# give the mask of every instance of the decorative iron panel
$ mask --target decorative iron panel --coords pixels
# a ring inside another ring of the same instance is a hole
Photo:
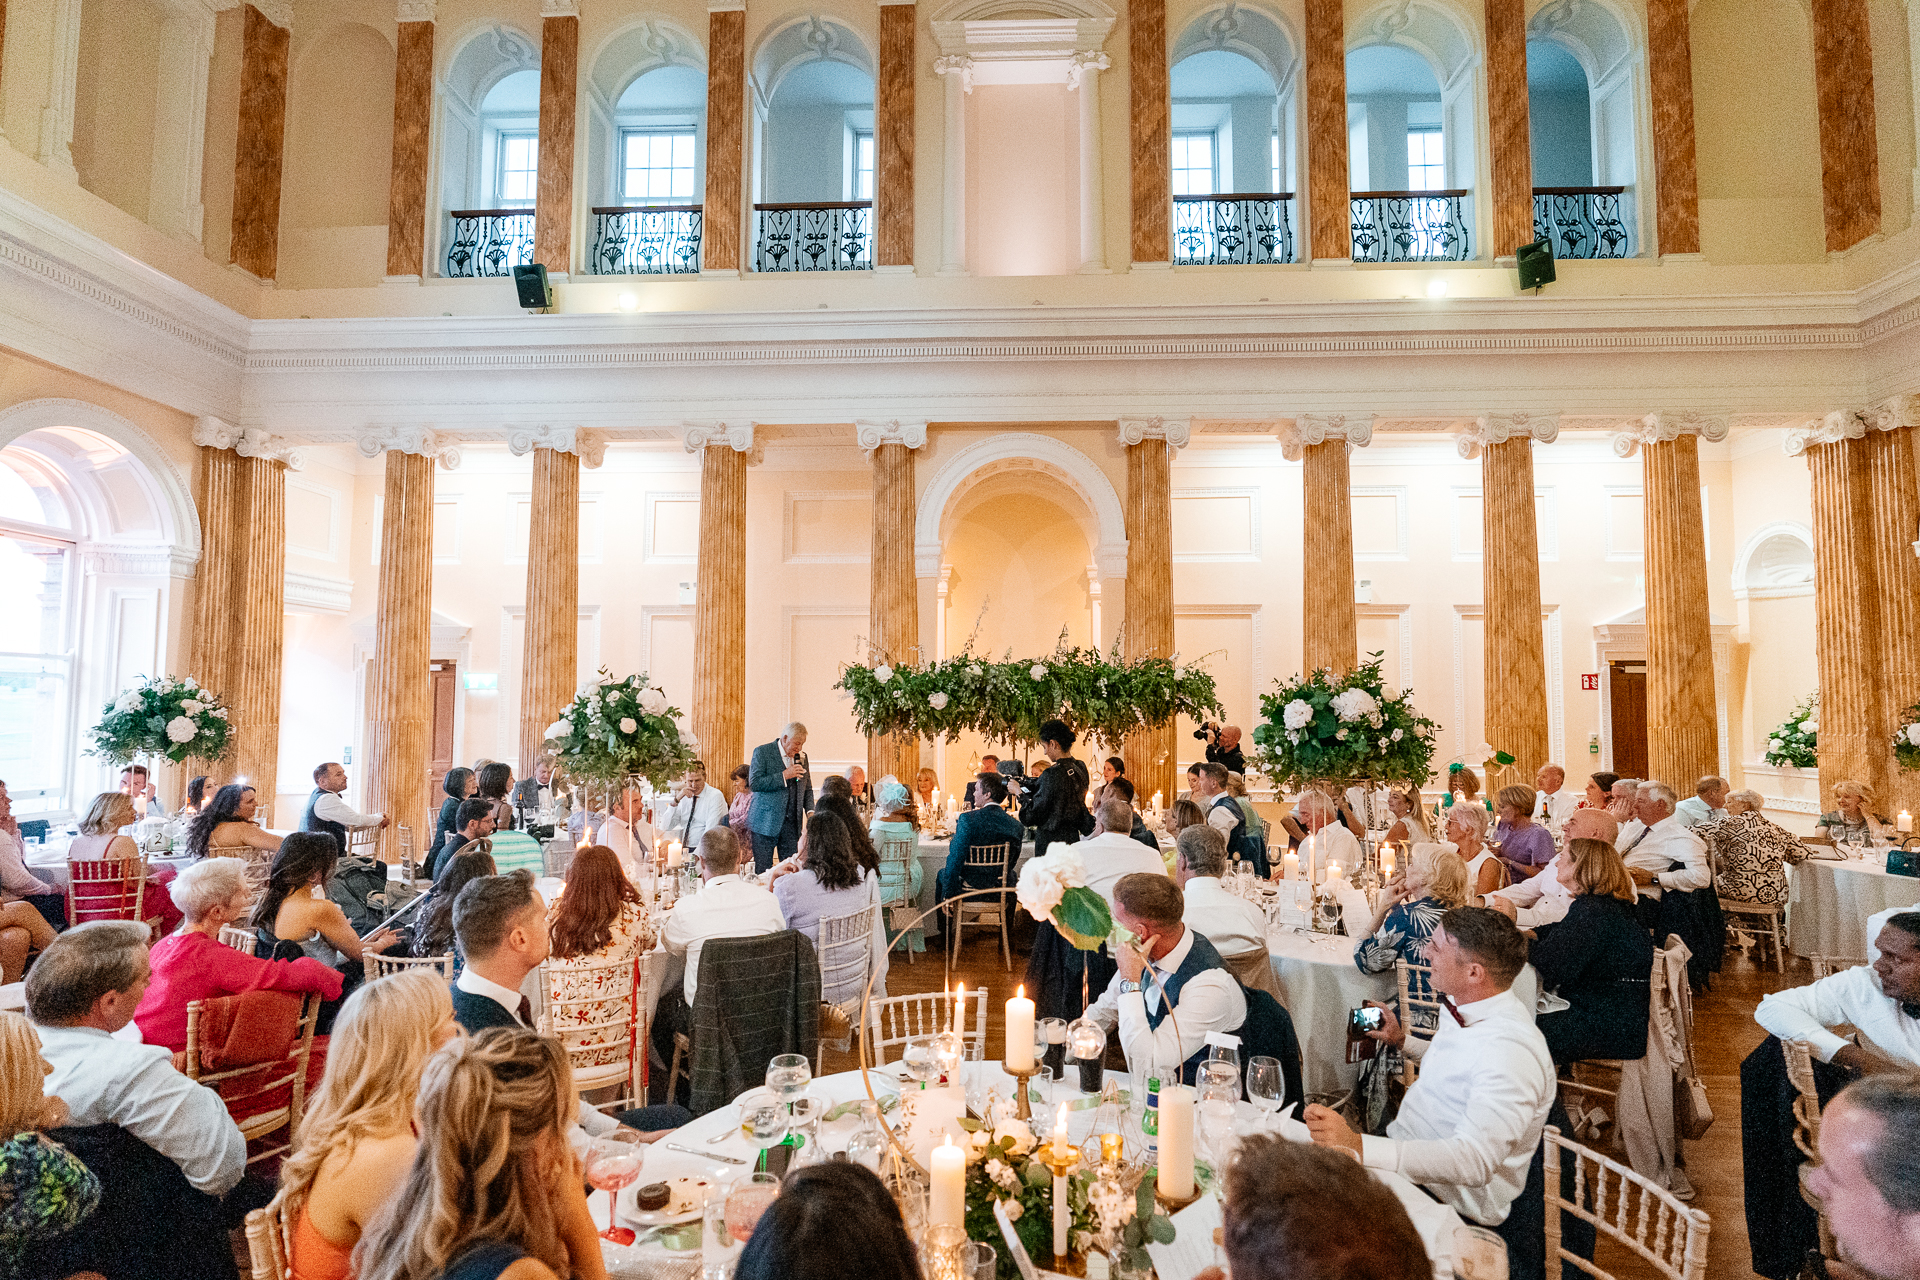
[[[1469,200],[1467,191],[1401,192],[1360,192],[1351,194],[1351,257],[1354,262],[1381,263],[1467,260],[1472,257],[1469,228]]]
[[[513,266],[532,264],[536,214],[532,209],[490,209],[451,212],[452,236],[445,256],[444,275],[451,278],[511,277]]]
[[[872,201],[819,204],[755,204],[756,230],[754,269],[758,273],[869,270],[873,268]]]
[[[1550,241],[1556,259],[1618,259],[1633,256],[1624,187],[1536,188],[1533,194],[1534,239]]]
[[[1293,263],[1295,254],[1291,194],[1248,193],[1174,198],[1173,265],[1259,265]]]

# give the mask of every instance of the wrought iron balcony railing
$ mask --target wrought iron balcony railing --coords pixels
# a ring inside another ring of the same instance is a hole
[[[595,227],[590,270],[597,274],[697,274],[701,269],[703,205],[687,204],[593,208]]]
[[[1550,240],[1555,259],[1615,259],[1633,256],[1630,216],[1623,185],[1602,187],[1534,187],[1533,192],[1534,240]]]
[[[756,235],[754,265],[755,272],[797,272],[871,270],[873,266],[872,201],[777,204],[755,204]]]
[[[1456,190],[1352,192],[1350,197],[1351,219],[1351,257],[1354,262],[1382,263],[1468,260],[1472,256],[1469,229],[1469,191]]]
[[[1173,204],[1173,265],[1261,265],[1294,262],[1295,244],[1291,218],[1293,193],[1230,193],[1207,196],[1175,196]]]
[[[513,266],[530,264],[533,260],[535,214],[532,208],[451,211],[452,232],[445,258],[444,275],[451,278],[502,277],[511,276]]]

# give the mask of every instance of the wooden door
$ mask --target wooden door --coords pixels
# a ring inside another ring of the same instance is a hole
[[[431,719],[429,754],[430,806],[438,812],[441,783],[454,765],[455,741],[454,727],[457,690],[456,663],[449,661],[434,661],[429,667]]]
[[[1613,660],[1609,665],[1612,755],[1611,771],[1622,777],[1646,779],[1648,758],[1646,670],[1645,660],[1625,661]]]

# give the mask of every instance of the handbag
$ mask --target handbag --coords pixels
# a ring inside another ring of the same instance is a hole
[[[1916,862],[1915,852],[1905,848],[1892,848],[1887,853],[1885,869],[1889,875],[1912,877],[1920,876],[1920,862]]]
[[[1675,1101],[1677,1125],[1684,1137],[1690,1140],[1698,1140],[1706,1134],[1715,1119],[1703,1083],[1697,1076],[1691,1073],[1691,1063],[1689,1063],[1689,1073],[1679,1081]]]

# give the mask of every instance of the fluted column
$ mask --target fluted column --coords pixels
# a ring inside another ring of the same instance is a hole
[[[879,72],[875,82],[875,262],[878,267],[909,267],[913,266],[914,214],[914,138],[916,66],[916,10],[911,0],[893,0],[880,6]]]
[[[1344,0],[1305,0],[1305,66],[1309,220],[1309,250],[1312,260],[1342,261],[1352,258],[1345,61],[1347,56]]]
[[[394,123],[390,175],[389,216],[386,275],[390,278],[418,279],[423,273],[432,100],[435,0],[399,0],[394,101]]]
[[[1873,407],[1863,415],[1870,429],[1866,438],[1868,511],[1879,616],[1877,662],[1882,680],[1882,713],[1879,726],[1883,741],[1906,721],[1905,710],[1920,700],[1920,558],[1915,551],[1915,540],[1920,537],[1920,485],[1917,481],[1913,447],[1916,425],[1920,425],[1920,398],[1908,394]],[[1885,814],[1920,811],[1920,774],[1908,773],[1890,763],[1880,796]]]
[[[759,458],[752,423],[688,422],[681,433],[686,450],[701,455],[700,521],[694,623],[694,687],[690,712],[691,726],[710,771],[729,770],[746,760],[744,708],[745,660],[746,468]]]
[[[1103,149],[1099,97],[1099,73],[1112,65],[1108,55],[1097,49],[1076,51],[1069,63],[1067,87],[1078,96],[1079,153],[1078,174],[1080,274],[1106,274],[1104,204],[1102,154]]]
[[[1526,60],[1526,22],[1524,0],[1484,0],[1487,41],[1487,80],[1493,209],[1494,252],[1498,256],[1512,256],[1520,245],[1533,242],[1531,147]]]
[[[706,170],[702,257],[703,271],[737,272],[744,266],[741,242],[746,83],[744,42],[745,22],[744,0],[711,0],[709,19]]]
[[[921,662],[918,631],[918,598],[911,531],[914,526],[916,499],[914,453],[927,442],[927,422],[900,420],[861,420],[855,424],[859,446],[869,451],[872,482],[872,516],[869,641],[878,657],[896,665]],[[900,734],[868,739],[868,773],[872,779],[892,774],[910,785],[920,765],[920,740]]]
[[[232,656],[233,618],[229,597],[238,526],[233,507],[238,457],[229,446],[211,442],[232,434],[232,428],[216,419],[202,419],[196,426],[195,439],[201,450],[201,478],[199,512],[202,534],[201,558],[196,573],[196,612],[191,674],[204,687],[224,698],[230,695],[230,665]]]
[[[1641,451],[1645,516],[1644,573],[1646,587],[1648,760],[1650,775],[1685,796],[1700,776],[1721,772],[1717,728],[1718,720],[1697,441],[1726,439],[1727,419],[1692,413],[1653,413],[1614,436],[1615,453],[1624,458]]]
[[[1127,565],[1124,650],[1127,658],[1171,657],[1176,650],[1171,535],[1171,463],[1174,453],[1190,441],[1191,421],[1157,418],[1119,420],[1119,439],[1126,451],[1128,478],[1126,498]],[[1149,798],[1156,790],[1171,798],[1185,782],[1177,773],[1176,724],[1171,723],[1131,736],[1121,749],[1138,794]]]
[[[243,49],[230,250],[230,261],[261,280],[273,279],[277,270],[291,4],[257,2],[244,5]]]
[[[574,697],[578,680],[579,553],[578,548],[580,467],[597,468],[604,459],[605,443],[598,433],[584,429],[542,427],[509,433],[509,448],[515,455],[533,454],[519,735],[519,775],[529,777],[544,748],[544,731]]]
[[[1351,487],[1348,457],[1352,448],[1369,443],[1372,427],[1372,415],[1307,414],[1299,417],[1279,434],[1285,458],[1302,463],[1303,505],[1302,573],[1306,593],[1313,605],[1303,610],[1303,667],[1309,671],[1325,668],[1341,675],[1357,665],[1358,651],[1351,507]]]
[[[365,809],[390,815],[395,824],[412,824],[417,841],[426,827],[431,707],[430,686],[434,465],[458,466],[458,448],[423,427],[361,433],[357,444],[364,457],[386,456],[376,622],[374,668],[369,688]]]
[[[545,265],[550,275],[568,273],[571,262],[572,209],[579,40],[578,0],[542,0],[542,40],[534,260]]]
[[[1689,0],[1648,0],[1648,25],[1657,235],[1660,256],[1693,255],[1700,252],[1692,70],[1691,66]]]
[[[1131,261],[1136,264],[1170,265],[1171,169],[1170,140],[1171,136],[1168,49],[1165,0],[1130,0],[1127,11],[1131,138]]]
[[[1544,644],[1532,447],[1535,440],[1550,444],[1558,435],[1558,415],[1485,414],[1457,443],[1462,458],[1480,457],[1482,469],[1485,729],[1486,741],[1514,756],[1516,772],[1529,778],[1552,757]]]
[[[1828,251],[1844,251],[1880,230],[1882,209],[1878,161],[1873,65],[1867,0],[1812,0],[1813,38],[1822,165],[1825,241]]]

